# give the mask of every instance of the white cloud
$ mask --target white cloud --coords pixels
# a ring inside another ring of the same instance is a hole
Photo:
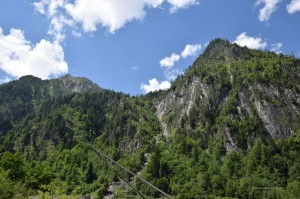
[[[152,78],[154,79],[149,80],[149,85],[144,84],[144,83],[141,84],[140,89],[145,93],[147,93],[159,90],[166,90],[170,88],[171,86],[170,82],[166,81],[164,81],[160,83],[158,81],[156,78]]]
[[[183,58],[187,58],[185,57],[196,55],[199,50],[201,49],[201,45],[199,44],[187,44],[185,48],[181,53],[181,55]]]
[[[4,79],[0,79],[0,84],[6,83],[12,80],[12,79],[6,76]]]
[[[174,53],[171,53],[173,54],[169,57],[166,57],[161,60],[160,61],[160,66],[168,69],[173,67],[175,62],[176,62],[180,60],[180,56]]]
[[[68,66],[64,59],[64,53],[62,47],[56,42],[51,42],[44,39],[37,44],[33,45],[25,39],[24,34],[21,30],[11,29],[9,35],[4,35],[2,30],[0,27],[0,68],[9,75],[15,77],[20,77],[26,75],[33,75],[45,79],[50,78],[48,77],[64,74],[68,72]]]
[[[247,46],[248,48],[257,49],[265,49],[267,45],[268,44],[261,39],[263,38],[257,37],[257,38],[249,36],[246,35],[246,32],[243,32],[238,36],[234,42],[241,46]]]
[[[167,80],[171,81],[175,80],[178,75],[182,74],[179,69],[176,69],[172,70],[165,70],[164,74],[167,79]]]
[[[73,30],[72,33],[73,36],[77,38],[78,38],[82,37],[82,33],[78,32]]]
[[[210,42],[206,42],[204,45],[205,49],[207,47]]]
[[[146,15],[146,8],[159,8],[165,1],[171,5],[170,12],[175,12],[179,9],[183,9],[198,3],[198,0],[76,0],[72,1],[64,0],[41,0],[33,3],[33,4],[37,12],[48,16],[52,21],[52,18],[60,18],[63,16],[65,19],[72,20],[71,26],[74,26],[74,24],[78,24],[82,27],[84,32],[92,32],[97,30],[97,26],[100,25],[106,28],[110,33],[114,33],[117,30],[125,26],[126,23],[136,20],[143,20]],[[71,24],[64,21],[60,21],[63,26]]]
[[[57,15],[57,16],[52,17],[50,24],[50,26],[48,32],[49,35],[53,36],[54,40],[60,42],[65,38],[64,32],[64,28],[66,25],[71,26],[75,25],[74,24],[72,20],[68,19],[65,17],[61,15]]]
[[[291,0],[291,1],[286,7],[287,11],[291,14],[295,13],[296,12],[300,11],[300,0]]]
[[[187,44],[184,49],[181,53],[180,55],[173,53],[172,52],[171,56],[163,58],[164,59],[160,60],[160,65],[164,70],[164,74],[167,79],[167,80],[171,81],[175,80],[178,75],[182,73],[182,72],[179,71],[179,69],[172,69],[173,65],[174,67],[175,62],[177,62],[181,59],[179,58],[187,58],[185,57],[196,55],[199,50],[201,49],[201,45],[199,44]]]
[[[131,1],[113,0],[108,1],[106,0],[76,0],[71,2],[64,0],[41,0],[41,1],[33,3],[34,7],[39,13],[47,15],[51,20],[51,24],[49,32],[54,32],[52,28],[59,27],[57,26],[63,27],[70,24],[58,19],[62,17],[67,18],[73,22],[73,26],[75,23],[80,24],[85,32],[92,32],[97,30],[97,25],[101,25],[109,30],[109,32],[114,33],[118,29],[124,26],[126,23],[135,19],[140,20],[144,18],[145,14],[144,7],[148,6],[156,7],[160,5],[164,0],[129,0]]]
[[[271,49],[270,50],[278,54],[283,52],[281,51],[280,50],[283,44],[281,43],[276,43],[271,45]]]
[[[65,6],[65,0],[42,0],[38,2],[34,2],[33,5],[35,7],[36,11],[42,14],[46,14],[50,16],[52,16],[58,13],[58,9]]]
[[[259,14],[259,20],[263,22],[266,21],[268,21],[271,15],[275,10],[276,12],[277,6],[282,0],[256,0],[256,4],[254,5],[258,5],[257,6],[261,4],[264,4],[264,7],[260,9]]]
[[[75,23],[70,17],[65,15],[65,12],[62,12],[66,4],[66,0],[42,0],[38,2],[34,2],[33,5],[35,8],[35,10],[41,14],[43,14],[47,15],[50,20],[50,24],[48,32],[48,34],[52,36],[55,41],[60,42],[65,38],[64,30],[66,26],[74,27]]]
[[[41,14],[46,14],[45,8],[45,4],[48,3],[44,0],[41,1],[32,3],[34,4],[32,5],[36,8],[34,9]]]
[[[67,3],[65,7],[68,14],[73,18],[75,22],[82,24],[82,26],[85,32],[91,32],[97,30],[96,25],[100,24],[104,27],[108,28],[110,33],[114,33],[118,29],[122,28],[127,22],[134,20],[140,20],[144,18],[146,14],[144,7],[157,8],[164,0],[127,0],[129,1],[119,0],[77,0],[73,3]]]
[[[179,10],[179,9],[183,9],[187,8],[192,5],[198,4],[198,1],[196,0],[167,0],[167,1],[171,6],[170,12],[173,13]]]

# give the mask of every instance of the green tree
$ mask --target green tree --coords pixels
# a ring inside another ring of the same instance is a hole
[[[33,161],[27,165],[26,168],[26,185],[31,188],[34,189],[40,189],[42,185],[48,185],[54,177],[51,171],[49,166],[45,164],[40,164],[34,161]]]
[[[151,155],[148,168],[148,173],[150,173],[154,179],[156,179],[160,177],[160,165],[161,155],[159,150],[158,147],[155,147],[154,151]]]
[[[94,171],[94,167],[92,162],[90,161],[88,164],[87,171],[85,173],[85,182],[89,184],[92,183],[96,178],[97,180],[97,177]]]
[[[18,153],[13,154],[9,152],[5,152],[2,156],[0,166],[6,170],[8,174],[8,178],[13,181],[16,181],[21,180],[25,177],[24,162],[24,161],[20,153],[16,152]]]

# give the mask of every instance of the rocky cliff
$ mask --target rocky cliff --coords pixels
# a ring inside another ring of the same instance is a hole
[[[281,138],[286,138],[292,135],[300,129],[300,94],[299,89],[300,75],[299,70],[300,64],[299,60],[269,52],[261,52],[238,46],[227,41],[216,39],[210,43],[204,52],[186,72],[185,75],[179,77],[174,83],[170,91],[160,97],[157,103],[157,114],[161,120],[167,123],[170,132],[180,126],[184,128],[188,132],[195,131],[200,136],[202,131],[209,131],[211,135],[224,134],[228,140],[228,150],[234,149],[238,146],[242,146],[246,143],[250,144],[259,136],[270,136],[274,139]],[[243,128],[243,124],[250,128]]]

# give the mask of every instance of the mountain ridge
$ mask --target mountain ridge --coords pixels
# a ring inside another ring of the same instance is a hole
[[[174,81],[170,89],[131,97],[122,93],[101,88],[85,78],[79,78],[68,75],[52,80],[44,80],[31,76],[27,76],[0,86],[0,194],[9,193],[8,198],[12,198],[16,192],[26,197],[33,194],[64,195],[90,195],[100,198],[113,193],[118,198],[135,197],[136,193],[132,190],[109,192],[109,183],[127,180],[135,184],[136,188],[148,197],[160,198],[160,194],[125,173],[116,170],[89,150],[85,143],[91,145],[172,196],[179,198],[213,198],[217,197],[246,198],[294,198],[299,194],[300,186],[299,158],[300,144],[300,60],[289,56],[241,47],[226,40],[216,39],[211,42],[204,51],[187,70]],[[20,167],[12,167],[12,161],[20,161]],[[279,187],[266,192],[260,189]],[[25,189],[16,187],[19,182]],[[37,172],[37,177],[31,174]]]

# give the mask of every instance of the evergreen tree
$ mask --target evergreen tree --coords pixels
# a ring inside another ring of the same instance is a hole
[[[92,183],[96,178],[97,180],[97,177],[94,171],[94,167],[92,162],[90,161],[88,164],[87,170],[85,174],[85,182],[89,184]]]

